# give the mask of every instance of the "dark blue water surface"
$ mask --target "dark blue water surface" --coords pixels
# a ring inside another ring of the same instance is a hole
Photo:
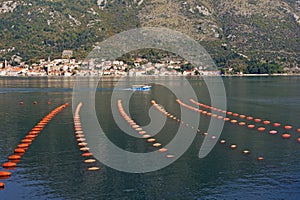
[[[223,79],[227,94],[227,104],[228,110],[280,123],[293,125],[294,129],[290,131],[285,131],[282,127],[276,128],[280,133],[272,137],[267,131],[260,132],[226,122],[220,138],[227,141],[226,145],[217,144],[209,155],[203,159],[198,159],[198,154],[203,138],[202,134],[197,135],[193,143],[183,156],[167,167],[154,172],[139,174],[134,174],[117,171],[106,166],[99,162],[93,165],[101,168],[97,171],[89,171],[78,147],[74,134],[72,108],[68,107],[54,118],[49,123],[32,144],[24,155],[9,179],[0,181],[5,183],[5,189],[0,192],[0,199],[300,199],[300,143],[296,142],[300,134],[296,130],[300,125],[300,77],[234,77]],[[0,164],[4,163],[22,139],[38,121],[56,107],[64,103],[72,103],[72,91],[75,78],[0,78]],[[110,101],[112,90],[118,79],[114,78],[105,78],[99,82],[99,86],[96,92],[96,101],[101,103],[96,104],[97,115],[104,131],[114,143],[123,148],[134,152],[136,147],[141,151],[152,151],[148,143],[142,141],[124,137],[124,133],[114,123],[110,108]],[[147,92],[135,92],[130,101],[130,111],[133,118],[142,125],[149,123],[148,110],[151,105],[150,101],[154,99],[162,105],[170,112],[179,116],[179,105],[175,102],[176,97],[167,89],[161,85],[152,84],[152,90]],[[210,105],[210,98],[204,81],[199,78],[188,78],[200,101]],[[157,136],[164,145],[172,139],[172,133],[176,133],[178,126],[176,122],[168,119],[164,128]],[[209,123],[209,117],[202,117],[199,128],[205,132]],[[283,140],[280,135],[286,132],[292,134],[291,139]],[[166,82],[177,82],[175,78],[160,78]],[[233,143],[238,145],[237,149],[233,150],[228,147]],[[243,149],[247,149],[251,152],[248,156],[242,154]],[[257,161],[257,156],[264,156],[264,161]],[[267,130],[274,129],[269,124]],[[23,106],[18,105],[20,101],[24,102]],[[144,78],[145,83],[152,81]],[[34,105],[35,100],[38,104]]]

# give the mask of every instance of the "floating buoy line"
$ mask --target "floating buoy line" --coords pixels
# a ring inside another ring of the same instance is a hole
[[[82,157],[86,158],[84,161],[84,163],[95,163],[96,161],[96,159],[94,159],[93,155],[89,150],[91,149],[88,147],[88,143],[87,145],[85,137],[81,124],[80,115],[80,110],[83,105],[81,101],[77,106],[75,111],[74,114],[74,122],[75,136],[78,143],[79,150],[82,152]],[[100,168],[96,166],[86,168],[90,171],[95,171],[100,169]]]
[[[174,155],[172,154],[168,154],[168,149],[161,146],[164,146],[155,139],[155,138],[148,134],[147,135],[147,131],[143,130],[130,116],[126,113],[122,105],[122,101],[118,99],[117,103],[118,109],[121,115],[126,122],[140,135],[149,143],[151,143],[153,147],[157,147],[159,152],[163,153],[167,153],[166,156],[168,158],[174,158]]]
[[[223,110],[201,103],[195,101],[191,99],[190,102],[191,102],[196,105],[206,109],[208,109],[206,110],[202,110],[189,105],[184,103],[178,99],[175,101],[182,106],[191,110],[207,116],[214,117],[218,119],[223,120],[226,122],[229,122],[233,124],[237,124],[241,126],[244,126],[250,129],[254,129],[257,128],[257,131],[261,132],[265,132],[267,130],[265,126],[270,125],[274,127],[283,127],[286,131],[294,129],[293,128],[293,126],[289,125],[281,126],[283,125],[281,123],[277,122],[272,123],[272,122],[268,120],[264,120],[250,116],[248,116],[241,114]],[[238,121],[237,119],[233,119],[228,117],[221,116],[226,114],[241,119],[245,119],[248,121],[252,121],[255,123],[247,123],[244,121]],[[289,139],[291,138],[291,134],[289,133],[282,133],[281,136],[284,139]],[[267,131],[270,135],[274,135],[278,134],[278,130],[277,131],[273,128]],[[212,110],[213,111],[218,112],[223,114],[221,115],[216,114],[208,111],[207,110]],[[225,140],[220,140],[220,144],[225,144]],[[258,157],[257,160],[264,160],[264,158],[262,157]],[[300,137],[298,137],[296,141],[300,143]],[[235,150],[236,146],[234,145],[230,147]],[[300,133],[300,129],[299,127],[296,131]],[[258,124],[258,128],[256,125],[254,124]]]
[[[14,149],[14,153],[12,155],[8,156],[8,161],[2,164],[2,167],[7,170],[13,170],[17,167],[17,163],[19,163],[22,157],[35,139],[49,122],[49,121],[70,104],[66,103],[58,107],[53,110],[34,126],[28,134],[22,139],[20,144]],[[0,179],[4,180],[10,178],[12,173],[9,171],[0,171]],[[3,182],[0,182],[0,190],[4,189],[5,185]],[[25,105],[22,101],[21,105]]]
[[[204,132],[197,128],[197,129],[189,124],[176,117],[175,115],[170,113],[163,108],[163,107],[158,104],[157,104],[155,100],[152,100],[151,102],[154,107],[155,108],[164,115],[169,118],[188,127],[189,127],[194,130],[197,130],[197,133],[201,133],[200,134],[205,136],[205,137],[209,134],[206,132]],[[250,150],[246,149],[241,152],[245,155],[246,155],[250,154]],[[237,147],[237,145],[236,144],[232,144],[228,146],[230,147],[228,148],[232,149],[236,149]],[[222,139],[220,139],[219,143],[222,144],[226,144],[227,142],[226,140]],[[197,109],[193,107],[190,107],[192,110],[197,111]],[[213,134],[212,139],[216,139],[216,135],[215,137]],[[182,103],[181,101],[178,102]],[[186,105],[185,103],[184,105]],[[213,116],[212,114],[211,116]],[[217,117],[216,115],[215,117]]]
[[[218,112],[225,113],[223,114],[231,115],[235,117],[239,117],[241,119],[246,119],[246,120],[251,122],[252,121],[258,125],[257,130],[261,132],[267,131],[266,130],[266,125],[271,125],[276,128],[278,127],[282,127],[287,131],[291,131],[294,129],[292,125],[284,125],[283,127],[282,123],[276,122],[272,122],[268,120],[262,120],[261,118],[257,117],[247,116],[242,114],[230,112],[231,111],[227,111],[220,109],[201,103],[195,101],[191,99],[190,98],[190,102],[198,106]],[[291,138],[291,134],[289,133],[283,133],[282,135],[281,133],[282,138],[287,139]],[[275,135],[279,132],[273,128],[269,130],[268,131],[270,135]],[[256,127],[254,124],[250,124],[246,126],[251,129],[257,128]],[[300,133],[300,128],[299,128],[295,130],[297,131],[296,132]],[[247,124],[244,122],[239,122],[242,123],[245,125]],[[297,138],[297,141],[300,141],[300,138]]]
[[[191,127],[189,128],[194,129],[199,133],[201,133],[200,129],[197,128],[189,124],[178,118],[173,114],[172,114],[167,111],[161,106],[158,104],[157,104],[155,100],[152,100],[151,103],[154,107],[155,108],[164,115],[169,118],[173,120],[178,123],[180,123],[186,126],[187,127]],[[203,135],[207,135],[207,133],[203,133]]]

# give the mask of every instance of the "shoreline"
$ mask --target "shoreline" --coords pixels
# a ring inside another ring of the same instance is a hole
[[[277,76],[275,77],[284,76],[282,77],[291,76],[300,76],[300,74],[290,74],[284,73],[286,74],[246,74],[240,75],[236,74],[230,75],[220,75],[223,77],[268,77]]]
[[[231,75],[208,75],[204,76],[198,75],[176,76],[166,75],[153,75],[133,76],[116,76],[112,75],[98,76],[59,76],[52,75],[48,76],[0,76],[0,78],[79,78],[90,77],[113,78],[121,78],[125,77],[138,78],[157,77],[193,77],[193,78],[197,77],[201,78],[202,77],[282,77],[291,77],[300,76],[300,74],[244,74],[242,75],[235,74]]]

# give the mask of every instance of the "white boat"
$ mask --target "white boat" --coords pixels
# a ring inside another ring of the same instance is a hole
[[[148,85],[132,85],[132,90],[144,91],[148,91],[151,90],[152,86]]]

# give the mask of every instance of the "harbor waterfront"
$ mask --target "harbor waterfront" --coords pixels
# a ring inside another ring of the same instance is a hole
[[[211,118],[206,115],[201,114],[199,130],[193,142],[184,155],[167,167],[153,172],[136,174],[121,172],[106,166],[98,161],[92,164],[85,163],[75,136],[74,124],[77,118],[73,119],[72,106],[67,107],[54,117],[44,128],[22,157],[15,170],[6,170],[12,172],[10,179],[0,180],[6,187],[0,191],[0,199],[161,199],[300,199],[300,144],[297,140],[300,136],[297,130],[300,126],[300,76],[268,76],[266,77],[222,77],[227,95],[227,110],[234,112],[228,117],[233,119],[232,114],[237,113],[263,120],[280,123],[280,127],[265,125],[257,120],[252,122],[255,128],[249,128],[230,121],[224,123],[224,128],[217,144],[207,157],[199,159],[198,154]],[[76,77],[0,77],[0,164],[7,162],[7,157],[13,153],[15,147],[42,118],[59,106],[65,103],[72,104],[72,94]],[[154,99],[158,110],[152,111],[160,114],[166,112],[170,113],[164,127],[155,137],[163,145],[168,144],[174,136],[178,127],[178,123],[173,117],[180,119],[180,106],[175,95],[162,85],[154,82],[165,82],[180,87],[178,80],[185,77],[156,77],[134,77],[127,88],[118,88],[122,92],[132,89],[132,85],[139,85],[141,81],[145,84],[151,86],[151,90],[141,91],[135,91],[130,100],[129,109],[131,118],[139,125],[144,126],[151,122],[148,113]],[[109,139],[120,148],[134,152],[149,152],[156,149],[143,140],[127,136],[116,124],[112,115],[110,101],[114,87],[120,78],[114,77],[100,77],[95,98],[97,116],[103,130]],[[194,103],[183,99],[181,104],[196,107],[196,101],[210,106],[210,97],[204,80],[200,77],[187,77],[198,98]],[[237,118],[237,122],[243,121],[250,125],[247,119]],[[282,139],[283,133],[291,135],[289,139]],[[262,126],[268,127],[264,132],[257,129]],[[87,171],[88,167],[95,167],[96,171]],[[275,135],[270,134],[269,130],[278,131]],[[292,126],[292,130],[287,130],[284,126]],[[264,160],[257,160],[260,156]],[[213,81],[215,77],[209,77]],[[81,109],[87,106],[83,104]],[[87,120],[82,117],[81,121]]]

